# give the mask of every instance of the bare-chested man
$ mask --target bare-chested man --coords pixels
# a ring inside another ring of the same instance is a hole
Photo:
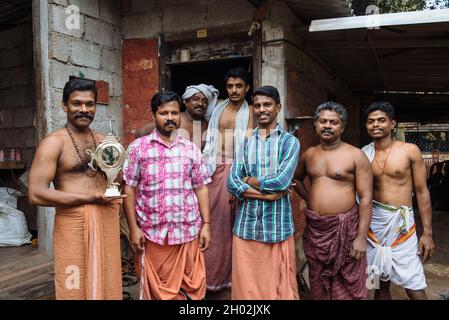
[[[217,291],[231,286],[231,259],[233,218],[235,209],[229,202],[230,195],[226,190],[226,183],[236,151],[238,150],[246,135],[248,128],[253,128],[253,111],[244,98],[249,89],[248,73],[242,67],[229,70],[225,77],[227,91],[229,98],[217,104],[210,118],[205,147],[203,153],[208,163],[209,173],[212,177],[212,182],[208,185],[210,197],[211,215],[211,232],[214,238],[208,251],[205,252],[206,264],[206,284],[208,290]]]
[[[108,183],[103,175],[88,167],[87,149],[95,150],[96,146],[103,140],[104,135],[93,132],[89,127],[95,117],[97,92],[93,81],[75,78],[67,82],[64,88],[62,106],[67,115],[67,123],[64,128],[54,131],[45,138],[38,147],[32,164],[29,181],[29,194],[30,204],[56,207],[56,214],[54,226],[54,255],[56,299],[122,299],[122,287],[120,245],[119,210],[122,199],[107,199],[103,194]],[[56,189],[49,187],[52,181]]]
[[[202,150],[205,144],[205,133],[208,126],[207,122],[216,104],[219,92],[215,87],[211,85],[200,84],[196,85],[188,86],[182,97],[186,109],[181,114],[181,119],[180,126],[178,130],[178,134],[191,141],[197,145]],[[152,122],[137,130],[135,134],[135,138],[150,134],[155,128],[155,122]]]
[[[375,299],[391,299],[390,288],[391,282],[404,287],[410,299],[426,299],[425,289],[426,283],[421,258],[425,261],[431,257],[435,246],[432,239],[432,231],[431,218],[432,214],[429,190],[426,183],[426,169],[420,150],[416,145],[393,140],[392,132],[396,125],[394,108],[389,102],[376,102],[369,106],[366,112],[366,125],[368,133],[375,141],[362,149],[366,154],[371,162],[374,179],[372,220],[368,240],[367,252],[368,264],[374,277],[380,278],[379,287],[375,292]],[[412,202],[413,191],[415,193],[423,227],[423,233],[418,242],[416,231]]]
[[[327,102],[319,105],[315,112],[315,122],[316,132],[320,139],[320,144],[307,150],[300,159],[296,175],[298,179],[296,189],[307,202],[307,208],[305,212],[307,224],[304,234],[304,250],[309,264],[311,293],[313,299],[367,299],[366,278],[366,239],[371,217],[372,195],[372,173],[368,159],[361,150],[341,141],[341,135],[347,122],[347,112],[343,106],[334,102]],[[307,192],[303,181],[307,175],[311,183],[310,192]],[[356,192],[360,198],[360,206],[356,201]]]

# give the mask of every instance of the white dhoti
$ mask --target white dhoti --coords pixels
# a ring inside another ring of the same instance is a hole
[[[412,290],[418,290],[425,289],[427,285],[425,279],[422,262],[418,254],[418,241],[416,233],[416,226],[414,220],[413,209],[405,206],[398,208],[375,201],[373,201],[372,219],[368,239],[367,252],[368,266],[374,274],[378,273],[380,281],[390,281],[402,287]]]

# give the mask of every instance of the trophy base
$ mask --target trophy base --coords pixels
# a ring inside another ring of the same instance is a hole
[[[120,197],[121,195],[117,187],[111,187],[109,188],[108,188],[104,194],[107,197]]]

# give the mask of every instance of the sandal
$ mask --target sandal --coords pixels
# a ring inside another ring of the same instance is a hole
[[[135,263],[133,259],[122,258],[122,274],[130,275],[133,276],[137,276],[137,274],[135,268]]]
[[[179,291],[185,298],[185,300],[192,300],[192,299],[181,287]]]
[[[126,275],[122,277],[122,285],[123,287],[127,287],[132,286],[137,284],[138,282],[137,278],[134,278]]]
[[[122,295],[123,300],[132,300],[131,294],[128,292],[124,291],[123,290]]]

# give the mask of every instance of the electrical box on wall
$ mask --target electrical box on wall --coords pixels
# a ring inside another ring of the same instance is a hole
[[[207,29],[200,29],[198,30],[197,31],[197,37],[198,39],[203,38],[207,38]]]

